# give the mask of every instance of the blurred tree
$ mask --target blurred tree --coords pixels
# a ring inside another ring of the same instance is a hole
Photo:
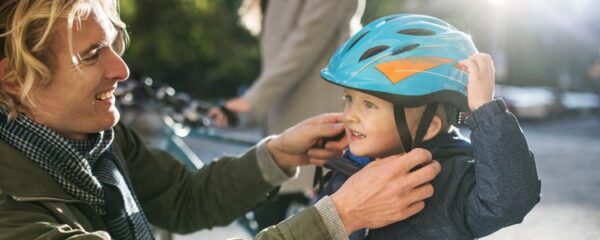
[[[233,96],[238,86],[251,82],[258,73],[259,69],[259,53],[256,39],[245,30],[239,26],[237,19],[237,10],[240,0],[121,0],[121,13],[126,23],[132,40],[129,47],[124,56],[130,67],[134,77],[149,76],[160,83],[165,83],[173,86],[177,89],[183,89],[194,96],[206,99],[229,96]]]

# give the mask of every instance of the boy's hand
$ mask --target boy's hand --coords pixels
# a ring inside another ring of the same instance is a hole
[[[471,111],[475,110],[484,104],[490,102],[492,99],[494,94],[495,78],[495,69],[490,55],[483,53],[475,53],[467,59],[460,61],[460,64],[466,68],[465,70],[469,73],[467,90],[468,98],[468,104]]]

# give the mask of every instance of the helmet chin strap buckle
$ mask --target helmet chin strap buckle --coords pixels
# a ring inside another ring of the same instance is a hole
[[[458,117],[457,123],[458,125],[462,125],[466,124],[466,121],[469,116],[472,113],[470,112],[459,112],[457,117]]]

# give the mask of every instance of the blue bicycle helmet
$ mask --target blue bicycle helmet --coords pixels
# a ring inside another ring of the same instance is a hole
[[[413,141],[407,128],[403,108],[427,105],[413,144],[418,146],[432,119],[438,104],[450,106],[462,111],[468,111],[466,91],[468,74],[456,64],[461,60],[466,59],[477,51],[470,37],[444,21],[430,16],[406,14],[399,14],[381,18],[369,24],[342,45],[334,54],[328,66],[321,71],[322,78],[334,84],[367,93],[392,102],[395,106],[396,121],[406,152],[412,148]],[[453,119],[458,119],[458,111],[454,111]]]

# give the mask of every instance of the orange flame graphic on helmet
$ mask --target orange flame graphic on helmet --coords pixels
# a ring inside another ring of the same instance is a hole
[[[411,58],[398,59],[398,60],[382,63],[375,67],[387,77],[389,81],[395,84],[415,74],[426,71],[444,64],[446,64],[456,61],[448,58],[434,57],[409,57]]]

